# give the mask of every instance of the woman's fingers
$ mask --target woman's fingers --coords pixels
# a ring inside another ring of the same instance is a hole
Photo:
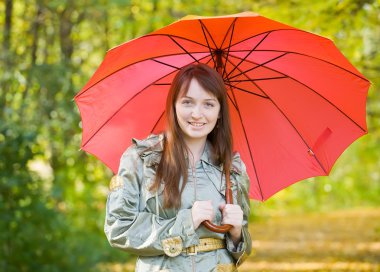
[[[209,201],[198,201],[194,202],[192,209],[192,217],[195,230],[202,222],[206,220],[210,220],[211,221],[215,217],[215,213],[212,204],[211,200],[207,200]]]
[[[215,212],[211,200],[206,201],[198,201],[194,202],[192,209],[192,217],[195,229],[199,227],[202,222],[207,220],[212,221],[215,216]],[[232,225],[236,229],[240,229],[242,225],[243,221],[243,211],[239,205],[229,204],[222,204],[218,207],[221,210],[223,219],[221,224],[228,224]]]
[[[225,224],[229,224],[235,227],[239,227],[242,225],[243,217],[243,212],[240,206],[239,205],[227,204],[226,204],[223,209],[222,211],[223,219],[222,223]]]

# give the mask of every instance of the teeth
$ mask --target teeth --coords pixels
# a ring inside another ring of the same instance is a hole
[[[194,123],[190,122],[191,125],[199,127],[204,125],[202,124],[204,123]]]

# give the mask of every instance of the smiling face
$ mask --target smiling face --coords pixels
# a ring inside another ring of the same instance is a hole
[[[184,135],[185,141],[189,143],[196,141],[206,141],[207,135],[214,129],[220,114],[220,104],[216,97],[201,86],[195,78],[191,79],[187,93],[183,92],[178,98],[175,104],[177,119],[179,125]]]

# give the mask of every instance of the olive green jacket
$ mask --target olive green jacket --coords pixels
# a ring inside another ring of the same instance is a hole
[[[195,200],[212,200],[215,210],[216,217],[213,223],[220,225],[222,218],[219,205],[225,202],[225,180],[220,166],[214,165],[211,161],[210,151],[211,145],[207,142],[200,160],[196,164],[195,169],[189,167],[188,180],[181,196],[181,209],[163,209],[163,184],[155,193],[149,190],[154,180],[156,168],[161,158],[163,146],[163,134],[159,135],[150,135],[146,140],[139,140],[133,139],[134,144],[125,151],[121,159],[118,174],[112,178],[106,208],[105,232],[111,246],[139,255],[136,265],[136,271],[236,271],[236,269],[251,252],[251,239],[248,230],[248,219],[250,211],[250,205],[248,196],[249,186],[249,181],[244,164],[241,160],[239,154],[234,154],[231,175],[231,183],[234,199],[234,204],[239,204],[244,212],[243,221],[242,240],[236,248],[227,234],[215,233],[207,229],[202,225],[195,230],[193,226],[191,211],[192,206]],[[213,238],[226,239],[226,249],[221,249],[190,255],[181,251],[190,246],[199,244],[199,238]]]

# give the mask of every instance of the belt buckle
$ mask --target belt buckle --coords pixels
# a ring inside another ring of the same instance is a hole
[[[187,248],[186,247],[186,251],[187,255],[191,256],[193,255],[197,255],[197,246],[195,245],[191,246]]]

